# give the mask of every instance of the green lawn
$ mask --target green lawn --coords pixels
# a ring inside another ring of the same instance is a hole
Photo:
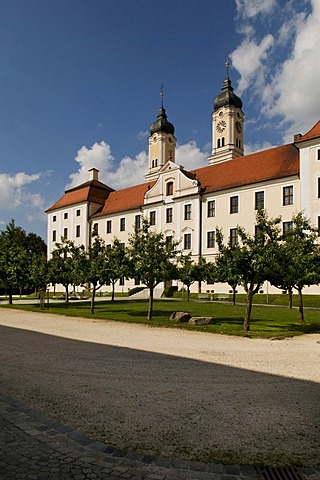
[[[243,331],[242,326],[244,314],[244,305],[233,305],[228,302],[224,303],[200,301],[182,301],[158,300],[154,302],[154,317],[152,321],[146,321],[148,302],[144,300],[116,300],[115,302],[105,301],[96,303],[94,319],[110,320],[134,323],[142,323],[152,326],[156,326],[196,330],[214,333],[246,336],[254,338],[283,338],[306,333],[320,332],[320,311],[312,310],[305,310],[305,324],[300,323],[297,309],[288,310],[288,308],[269,306],[254,306],[252,310],[251,325],[251,330],[247,333]],[[89,310],[89,303],[77,301],[68,304],[60,303],[51,303],[49,310],[40,310],[39,305],[14,305],[9,308],[14,308],[46,313],[51,313],[88,318],[93,318]],[[186,311],[196,316],[212,316],[217,320],[215,325],[196,327],[185,324],[173,324],[169,321],[169,317],[172,312],[178,310]],[[8,304],[3,306],[8,308]]]

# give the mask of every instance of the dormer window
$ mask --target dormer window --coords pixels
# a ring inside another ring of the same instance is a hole
[[[166,195],[169,196],[173,195],[173,182],[168,182],[166,185]]]

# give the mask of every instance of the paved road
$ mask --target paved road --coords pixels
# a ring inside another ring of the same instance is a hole
[[[122,451],[111,446],[91,440],[78,432],[27,406],[0,391],[0,480],[74,480],[97,479],[101,480],[118,478],[133,480],[262,480],[274,479],[293,480],[320,480],[320,468],[296,469],[265,469],[261,470],[250,466],[226,466],[214,464],[204,464],[179,460],[175,460],[130,452]]]

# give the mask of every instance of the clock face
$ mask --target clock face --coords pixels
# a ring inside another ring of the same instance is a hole
[[[220,133],[221,133],[225,130],[226,126],[226,124],[225,120],[221,120],[217,123],[216,128],[216,130]]]
[[[241,124],[238,120],[235,125],[235,126],[237,133],[238,133],[240,134],[242,129]]]

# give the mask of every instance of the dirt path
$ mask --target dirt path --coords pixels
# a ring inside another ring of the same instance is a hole
[[[320,463],[320,335],[312,335],[279,341],[246,339],[195,332],[153,328],[146,326],[45,315],[0,308],[0,386],[10,394],[94,438],[112,443],[121,448],[204,461],[222,461],[229,464],[260,462],[268,464],[289,464],[296,463],[313,466]]]

